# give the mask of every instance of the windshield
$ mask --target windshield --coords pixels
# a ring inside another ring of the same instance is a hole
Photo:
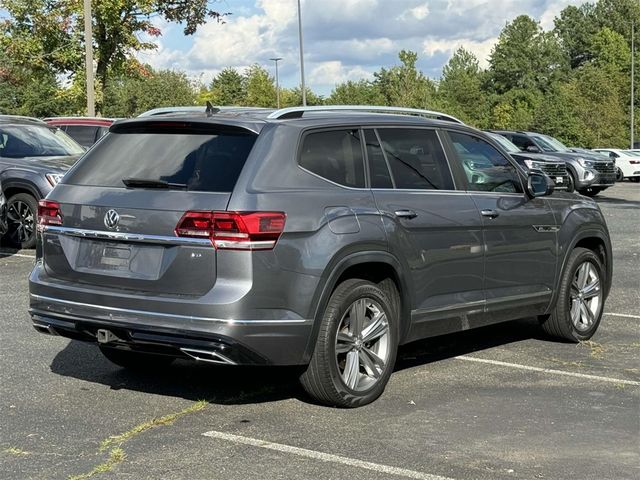
[[[625,153],[632,156],[636,157],[640,157],[640,151],[632,150],[626,150]]]
[[[488,133],[490,137],[498,143],[509,153],[518,153],[522,151],[513,143],[506,138],[501,135],[493,133]]]
[[[535,135],[534,137],[537,143],[541,146],[544,151],[549,152],[563,152],[570,151],[570,149],[556,139],[552,137],[545,135]]]
[[[84,154],[84,149],[62,131],[58,129],[52,129],[46,126],[32,125],[8,125],[6,126],[0,126],[0,157],[9,158],[39,157],[46,156],[69,156]]]

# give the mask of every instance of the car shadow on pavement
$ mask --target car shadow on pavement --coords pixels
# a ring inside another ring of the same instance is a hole
[[[99,351],[96,345],[78,341],[70,341],[66,347],[56,355],[51,365],[51,371],[56,374],[108,386],[113,390],[128,390],[181,398],[195,401],[206,400],[211,403],[225,405],[263,403],[295,398],[307,403],[313,403],[298,384],[297,378],[302,371],[301,367],[244,367],[222,366],[177,360],[170,366],[157,371],[137,372],[123,369],[109,362]],[[416,342],[400,347],[395,371],[427,365],[434,362],[499,346],[535,338],[544,338],[536,319],[524,319],[454,334],[446,335]]]
[[[619,205],[623,208],[635,209],[640,207],[640,201],[619,198],[613,197],[609,197],[602,194],[594,198],[597,203],[601,203],[613,205]],[[638,189],[639,196],[640,194],[640,186]]]
[[[95,344],[72,340],[52,361],[51,371],[56,374],[108,386],[113,390],[130,390],[197,401],[202,400],[217,404],[244,404],[276,401],[304,395],[296,381],[301,369],[290,367],[236,367],[193,362],[186,360],[176,360],[169,366],[162,366],[158,371],[134,371],[121,368],[113,364],[102,355]]]
[[[397,371],[424,365],[442,360],[489,349],[500,346],[532,339],[548,340],[541,328],[537,318],[526,318],[513,321],[492,325],[463,332],[440,336],[417,341],[400,347],[395,369]]]

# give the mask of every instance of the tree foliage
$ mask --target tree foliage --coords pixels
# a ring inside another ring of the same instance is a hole
[[[418,53],[405,50],[399,52],[397,65],[380,67],[369,79],[351,80],[336,85],[327,99],[307,89],[307,104],[359,104],[401,106],[444,110],[478,128],[533,129],[556,136],[570,145],[585,147],[608,146],[626,147],[629,143],[631,22],[636,22],[636,44],[640,50],[640,2],[636,0],[598,0],[564,8],[554,21],[553,30],[546,31],[533,19],[522,14],[504,27],[484,69],[476,57],[465,48],[458,48],[444,67],[440,79],[429,79],[418,67]],[[219,21],[223,16],[209,7],[210,0],[103,0],[94,2],[94,42],[98,74],[96,94],[104,115],[129,116],[151,108],[168,105],[204,104],[207,99],[218,105],[276,107],[276,92],[274,79],[265,68],[257,64],[244,69],[225,68],[208,85],[194,82],[181,72],[156,71],[135,61],[135,52],[154,48],[153,39],[162,33],[151,24],[154,17],[181,24],[187,34],[193,33],[201,23],[211,18]],[[2,0],[3,7],[10,16],[0,24],[0,112],[42,116],[84,113],[84,78],[82,22],[82,0]],[[302,96],[299,88],[281,88],[281,106],[301,105]],[[640,104],[640,88],[636,89],[636,105]],[[640,125],[640,112],[636,111],[636,130]],[[640,71],[640,55],[636,50],[636,61]]]

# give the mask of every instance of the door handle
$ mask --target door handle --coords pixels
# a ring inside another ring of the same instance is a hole
[[[481,215],[485,217],[491,218],[491,219],[495,218],[499,216],[499,213],[495,210],[490,209],[486,209],[481,211]]]
[[[401,218],[412,219],[417,217],[417,213],[412,210],[398,210],[394,212],[396,216],[396,217]]]

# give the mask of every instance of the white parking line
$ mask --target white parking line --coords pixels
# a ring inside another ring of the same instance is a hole
[[[640,315],[627,314],[613,313],[605,313],[605,315],[616,316],[628,318],[631,318],[640,319]]]
[[[454,357],[456,359],[473,362],[513,368],[524,370],[579,378],[625,385],[640,386],[640,381],[636,381],[579,373],[531,366],[486,359],[485,359],[465,355]]]
[[[15,257],[26,258],[35,259],[35,255],[30,255],[14,253],[10,253],[0,252],[0,256],[9,257]]]
[[[216,431],[210,431],[202,434],[204,436],[239,444],[247,445],[281,452],[321,461],[345,465],[372,471],[383,474],[392,475],[420,480],[454,480],[449,478],[417,471],[384,465],[332,454],[296,447],[284,444],[275,443],[263,440]]]

